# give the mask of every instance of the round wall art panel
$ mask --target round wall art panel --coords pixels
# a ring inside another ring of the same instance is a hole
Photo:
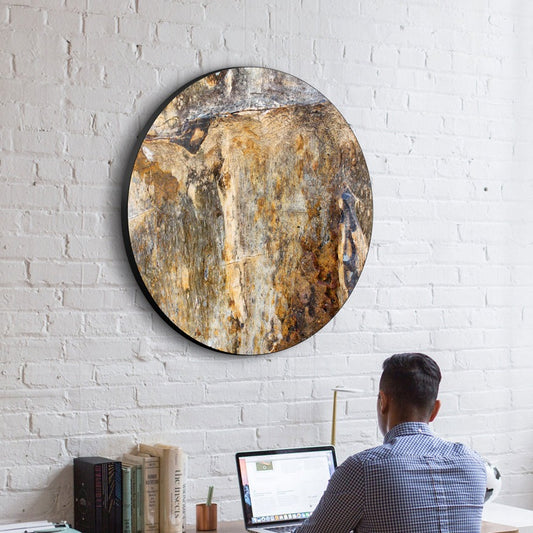
[[[292,75],[266,68],[231,68],[206,75],[182,88],[164,103],[141,136],[127,180],[123,220],[126,245],[133,270],[148,299],[162,316],[181,333],[211,349],[232,354],[251,355],[271,353],[286,349],[312,336],[333,318],[354,290],[363,268],[371,238],[373,212],[371,184],[363,154],[352,130],[336,108],[319,91]]]

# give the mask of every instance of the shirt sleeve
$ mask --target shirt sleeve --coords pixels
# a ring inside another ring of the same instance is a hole
[[[361,461],[354,455],[345,461],[333,474],[324,493],[312,515],[297,529],[294,533],[348,533],[355,530],[363,514],[365,498],[364,491],[364,471]]]

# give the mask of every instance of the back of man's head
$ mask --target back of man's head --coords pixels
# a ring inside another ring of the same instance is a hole
[[[428,416],[432,412],[438,393],[441,376],[440,368],[435,361],[425,354],[417,353],[394,354],[383,362],[383,371],[380,381],[380,389],[392,399],[397,406],[407,411],[414,410]]]

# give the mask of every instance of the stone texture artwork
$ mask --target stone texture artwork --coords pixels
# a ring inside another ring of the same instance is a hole
[[[206,75],[177,92],[162,109],[140,141],[125,193],[125,239],[133,269],[146,295],[163,317],[183,334],[206,347],[229,354],[250,355],[267,354],[286,349],[312,336],[332,319],[351,294],[361,274],[371,238],[373,213],[371,183],[362,151],[352,131],[337,109],[318,90],[290,75],[267,68],[231,68]]]

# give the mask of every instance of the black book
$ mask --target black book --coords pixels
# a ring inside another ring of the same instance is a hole
[[[108,464],[108,475],[109,497],[108,510],[109,508],[110,530],[113,533],[123,533],[123,513],[122,490],[122,463],[118,461],[114,461],[113,463]]]
[[[121,462],[101,457],[82,457],[74,459],[74,494],[75,498],[74,507],[74,527],[82,533],[122,533],[122,479]]]

